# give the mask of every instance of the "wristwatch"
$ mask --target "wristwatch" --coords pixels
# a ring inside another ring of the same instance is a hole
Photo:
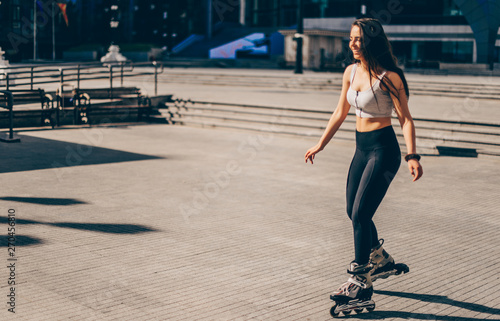
[[[421,158],[422,157],[418,154],[407,154],[405,157],[405,161],[407,162],[411,159],[416,159],[418,162]]]

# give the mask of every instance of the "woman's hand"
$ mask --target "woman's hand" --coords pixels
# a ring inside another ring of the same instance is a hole
[[[305,155],[305,163],[306,161],[306,164],[309,159],[312,165],[315,157],[315,153],[316,154],[322,150],[323,150],[323,148],[318,142],[318,144],[308,150]]]
[[[411,174],[413,176],[413,180],[414,182],[418,180],[423,174],[423,170],[421,165],[418,160],[414,159],[410,159],[408,162],[408,166]]]

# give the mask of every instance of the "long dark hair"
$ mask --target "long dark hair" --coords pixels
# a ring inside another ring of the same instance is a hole
[[[402,69],[397,66],[397,60],[392,51],[392,47],[385,33],[381,24],[378,20],[371,18],[362,18],[354,21],[351,27],[358,26],[360,30],[361,40],[361,51],[368,65],[368,70],[371,84],[372,77],[375,71],[381,68],[385,70],[397,73],[400,77],[403,83],[406,95],[409,99],[409,90],[407,82]],[[382,86],[393,94],[399,101],[399,94],[394,85],[388,77],[382,77],[381,82]],[[360,62],[359,60],[355,60],[356,63]]]

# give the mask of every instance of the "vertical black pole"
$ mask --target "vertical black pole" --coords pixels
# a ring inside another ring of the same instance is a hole
[[[10,110],[9,113],[9,140],[14,140],[13,125],[14,118],[13,115],[13,98],[12,94],[9,94],[7,98],[8,99],[7,104]]]
[[[30,89],[33,90],[34,86],[34,67],[31,67],[31,72],[30,74],[31,78]]]
[[[120,77],[121,81],[120,84],[123,88],[124,71],[124,62],[121,62]]]
[[[206,1],[207,9],[207,38],[210,39],[211,39],[212,35],[212,0],[208,0]]]
[[[109,72],[110,70],[109,74],[110,86],[110,90],[109,95],[110,99],[113,99],[113,65],[110,65],[109,68]]]
[[[155,83],[155,96],[159,95],[158,94],[158,66],[156,61],[153,62],[155,70],[155,75],[154,79]]]
[[[295,73],[298,74],[302,74],[303,72],[303,57],[302,53],[303,47],[303,32],[304,34],[303,25],[303,0],[298,0],[297,17],[298,15],[297,27],[297,31],[295,36],[296,46],[296,60]]]
[[[80,79],[81,67],[79,63],[77,66],[77,89],[80,89]]]

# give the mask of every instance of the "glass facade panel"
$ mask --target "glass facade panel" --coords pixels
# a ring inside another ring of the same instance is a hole
[[[463,15],[461,11],[458,7],[454,2],[453,0],[444,0],[443,11],[443,15],[446,16],[461,16]]]
[[[473,42],[465,42],[444,42],[442,48],[442,54],[441,61],[446,62],[456,62],[471,63],[473,54]]]
[[[362,5],[366,6],[366,15],[373,17],[389,15],[388,20],[383,22],[389,24],[407,24],[420,25],[433,24],[460,25],[467,24],[467,22],[453,0],[444,0],[440,1],[432,0],[401,0],[397,1],[393,0],[304,0],[304,9],[303,13],[305,18],[324,18],[347,17],[357,17],[361,16]],[[251,9],[252,22],[254,26],[264,26],[289,27],[296,24],[296,13],[299,0],[248,0],[248,4]]]
[[[361,12],[361,1],[336,0],[329,0],[327,5],[324,11],[325,17],[350,17],[359,16]]]

